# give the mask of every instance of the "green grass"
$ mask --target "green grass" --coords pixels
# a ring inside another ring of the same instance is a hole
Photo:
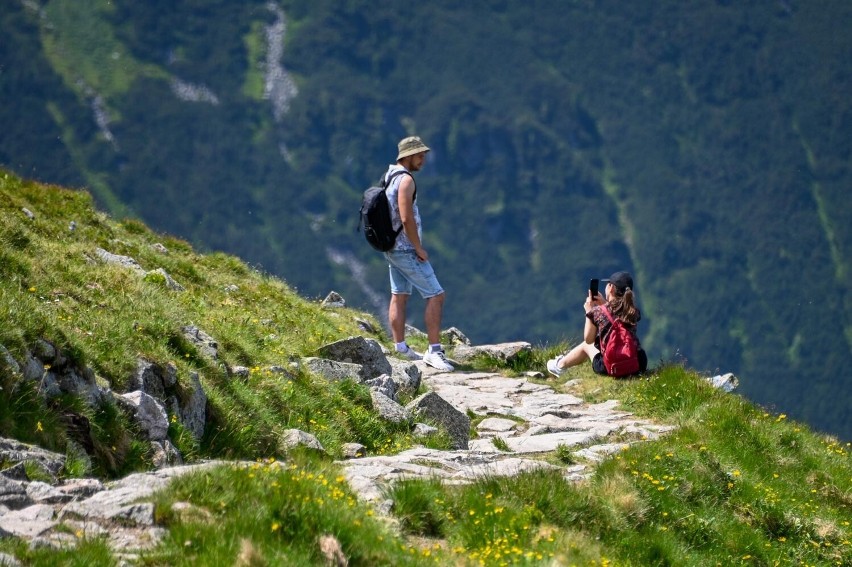
[[[351,564],[370,565],[419,565],[424,556],[422,551],[413,552],[401,547],[397,537],[385,522],[378,519],[369,507],[357,501],[339,471],[327,465],[310,461],[282,464],[267,459],[254,465],[216,468],[213,472],[180,478],[157,500],[160,521],[170,529],[166,541],[153,552],[143,555],[140,565],[210,565],[235,564],[240,556],[256,557],[254,565],[323,565],[317,542],[319,536],[332,533],[345,550]],[[191,502],[195,508],[188,513],[175,511],[175,502]]]
[[[67,358],[95,369],[98,379],[119,392],[140,358],[175,366],[181,387],[190,388],[190,373],[197,373],[209,397],[208,426],[199,442],[172,415],[169,435],[188,461],[205,458],[244,459],[254,465],[225,466],[180,479],[156,496],[158,521],[168,528],[164,542],[140,558],[143,565],[323,565],[317,541],[326,534],[334,535],[352,565],[843,565],[852,563],[852,447],[754,405],[738,396],[713,390],[698,374],[676,364],[665,365],[635,380],[614,380],[593,374],[587,365],[571,369],[560,379],[539,380],[593,403],[617,398],[633,414],[678,427],[659,439],[636,443],[601,463],[586,482],[568,482],[560,471],[539,471],[512,478],[487,478],[468,486],[448,486],[433,480],[404,481],[389,489],[394,525],[352,496],[332,458],[340,457],[342,443],[358,441],[372,454],[392,454],[423,441],[411,437],[411,424],[386,423],[372,411],[368,388],[350,381],[329,382],[289,364],[326,343],[361,333],[356,320],[372,317],[346,309],[329,311],[298,296],[286,283],[258,272],[228,254],[198,254],[187,242],[152,232],[136,221],[117,222],[95,211],[87,194],[30,183],[0,171],[0,343],[17,359],[41,338],[55,344]],[[68,395],[45,404],[35,382],[26,382],[0,356],[0,434],[68,454],[65,477],[90,473],[109,478],[149,467],[148,446],[114,403],[93,408]],[[116,561],[102,539],[81,539],[75,552],[31,548],[12,537],[0,542],[0,549],[31,565],[112,565]],[[513,375],[544,368],[545,361],[570,345],[541,345],[510,365],[483,356],[464,367]],[[96,247],[135,258],[145,270],[165,269],[186,291],[167,290],[161,281],[94,261]],[[279,445],[280,433],[294,427],[315,434],[329,455],[287,454]],[[180,327],[194,324],[217,338],[220,358],[212,362],[181,336]],[[82,456],[62,416],[83,415],[91,425],[93,449]],[[562,447],[542,458],[553,464],[574,464],[572,448]],[[448,447],[446,434],[428,441],[435,448]],[[227,371],[237,365],[250,369],[245,379]],[[23,206],[36,214],[33,220],[23,215]]]

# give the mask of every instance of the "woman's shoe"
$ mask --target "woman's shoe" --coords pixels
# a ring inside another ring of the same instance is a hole
[[[547,361],[547,369],[551,374],[557,378],[561,376],[564,370],[559,367],[559,363],[564,355],[561,355]]]

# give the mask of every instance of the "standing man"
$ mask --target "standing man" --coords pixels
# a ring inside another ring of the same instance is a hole
[[[419,211],[416,200],[416,186],[412,174],[422,168],[428,148],[418,136],[406,137],[399,142],[397,162],[389,166],[385,180],[401,169],[404,173],[393,177],[386,191],[391,208],[391,214],[394,230],[402,228],[392,249],[385,253],[389,266],[391,290],[389,310],[389,322],[397,351],[412,360],[423,360],[426,364],[446,372],[454,371],[454,367],[448,362],[440,342],[440,332],[443,306],[445,294],[437,279],[421,240],[422,231]],[[406,307],[413,288],[425,299],[425,324],[430,345],[428,351],[421,356],[410,348],[405,341]]]

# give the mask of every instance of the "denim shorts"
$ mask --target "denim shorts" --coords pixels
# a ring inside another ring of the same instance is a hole
[[[424,299],[427,299],[442,294],[444,291],[438,281],[430,262],[419,262],[413,249],[407,250],[384,252],[389,265],[391,292],[396,295],[410,295],[413,289],[417,290]]]

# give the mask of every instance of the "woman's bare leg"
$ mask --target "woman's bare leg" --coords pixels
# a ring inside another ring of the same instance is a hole
[[[594,344],[583,342],[581,342],[559,360],[558,367],[562,369],[574,366],[576,366],[594,358],[594,357],[599,351]]]

